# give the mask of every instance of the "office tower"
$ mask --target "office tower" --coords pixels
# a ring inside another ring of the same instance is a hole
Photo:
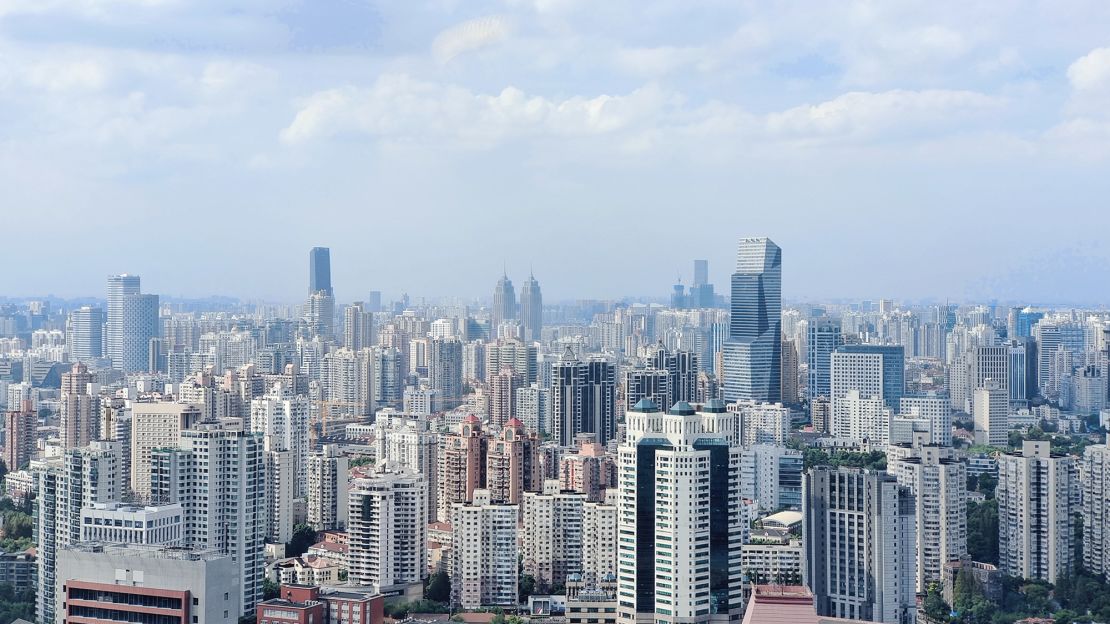
[[[99,419],[99,405],[98,388],[93,382],[93,376],[83,363],[76,363],[69,373],[62,374],[61,393],[60,436],[63,448],[78,448],[86,446],[89,442],[97,438]]]
[[[397,349],[389,348],[374,348],[373,353],[373,371],[374,375],[373,386],[375,404],[381,406],[397,406],[402,402],[404,388],[403,357]]]
[[[987,379],[983,388],[976,389],[973,394],[973,406],[974,436],[976,444],[995,446],[1005,448],[1009,443],[1008,433],[1009,401],[1008,392],[1002,388],[992,379]]]
[[[325,247],[315,247],[310,250],[309,257],[309,291],[310,295],[316,293],[323,293],[330,297],[334,297],[331,278],[330,257],[330,249]]]
[[[900,484],[908,488],[914,497],[915,511],[916,592],[926,592],[930,583],[940,581],[945,564],[959,560],[967,554],[967,518],[966,514],[967,480],[966,464],[955,456],[952,448],[920,443],[921,440],[898,449],[900,453],[893,453],[888,471],[895,476]]]
[[[531,272],[529,278],[523,283],[520,300],[520,314],[523,331],[523,340],[528,341],[540,341],[543,322],[543,312],[542,295],[539,283],[535,279]]]
[[[1104,578],[1110,575],[1110,497],[1106,496],[1110,489],[1110,443],[1102,445],[1087,447],[1081,460],[1082,465],[1079,471],[1081,478],[1083,530],[1083,569],[1089,573]]]
[[[553,436],[556,443],[562,446],[571,446],[578,433],[595,433],[600,444],[605,445],[616,433],[615,407],[616,399],[615,366],[603,360],[595,359],[581,362],[569,347],[558,362],[553,367],[552,397],[553,401]]]
[[[1031,399],[1036,386],[1035,377],[1036,362],[1032,361],[1035,350],[1030,339],[1021,339],[1008,341],[1007,345],[1009,358],[1008,379],[1009,394],[1011,402],[1023,402]]]
[[[741,456],[741,497],[755,501],[762,510],[772,512],[784,509],[801,510],[802,504],[802,477],[804,464],[802,453],[796,450],[769,444],[756,444],[745,447]]]
[[[908,488],[900,486],[894,476],[879,472],[850,468],[815,467],[805,475],[803,540],[806,560],[805,568],[806,584],[814,594],[817,613],[821,616],[863,620],[891,624],[910,624],[915,621],[914,499]]]
[[[236,564],[227,553],[186,550],[171,546],[91,543],[69,546],[58,554],[58,593],[50,599],[56,604],[57,622],[91,622],[148,621],[188,623],[191,617],[204,624],[226,623],[233,624],[241,611],[238,592],[227,590],[238,583]],[[39,619],[51,623],[55,619]]]
[[[450,522],[452,529],[452,545],[449,569],[452,607],[468,609],[499,606],[515,606],[518,602],[518,571],[517,506],[492,504],[488,490],[475,490],[472,503],[455,503],[450,506]]]
[[[782,402],[787,405],[795,405],[800,403],[799,384],[799,358],[795,341],[783,338],[781,346],[781,389],[780,394]]]
[[[380,291],[372,290],[369,293],[367,301],[367,311],[374,313],[382,312],[382,294]]]
[[[364,348],[370,348],[374,346],[373,329],[373,313],[368,310],[363,302],[356,302],[344,308],[344,334],[343,347],[356,352]]]
[[[140,277],[136,275],[121,274],[108,277],[107,308],[105,332],[105,339],[106,355],[111,358],[114,368],[120,368],[123,361],[123,333],[125,325],[123,316],[124,300],[126,296],[140,293]]]
[[[331,340],[334,335],[335,309],[335,301],[333,296],[324,291],[318,291],[310,294],[304,309],[304,319],[309,335],[315,337],[319,337],[324,340]]]
[[[485,378],[496,374],[505,368],[509,368],[522,376],[525,384],[537,383],[537,349],[534,344],[526,343],[516,340],[505,340],[485,345]]]
[[[817,317],[810,320],[807,330],[807,391],[809,399],[831,396],[831,357],[833,352],[843,346],[843,338],[841,332],[841,325],[839,319],[831,319],[827,317]]]
[[[36,600],[36,614],[41,622],[55,622],[55,593],[59,587],[57,572],[58,554],[64,547],[81,542],[82,508],[119,499],[118,445],[107,442],[94,442],[87,447],[67,450],[63,456],[32,465],[37,488],[34,536],[38,561]]]
[[[329,418],[341,414],[347,417],[366,417],[374,413],[374,388],[373,353],[369,348],[357,352],[342,348],[325,355],[322,369],[322,382]]]
[[[1025,579],[1037,579],[1055,583],[1058,576],[1071,573],[1073,565],[1074,528],[1071,515],[1076,511],[1072,494],[1076,484],[1076,463],[1074,457],[1051,455],[1050,442],[1025,440],[1020,451],[998,455],[998,482],[996,494],[998,500],[1000,569],[1007,575]]]
[[[549,591],[554,587],[564,586],[571,575],[580,575],[582,571],[583,555],[583,534],[585,495],[577,493],[560,491],[559,482],[555,480],[544,480],[542,492],[529,492],[524,495],[522,505],[521,553],[523,573],[530,575],[535,579],[537,590],[541,594]]]
[[[678,401],[692,402],[696,401],[697,389],[697,380],[699,369],[699,361],[696,353],[682,350],[668,351],[660,341],[650,361],[651,366],[657,370],[665,371],[667,375],[666,395],[666,402],[658,405],[672,405]],[[628,406],[635,406],[634,402]]]
[[[292,463],[292,476],[295,483],[292,498],[302,498],[306,495],[307,467],[310,442],[309,437],[309,400],[303,395],[292,395],[282,383],[278,381],[264,396],[250,400],[250,408],[249,429],[253,432],[270,439],[275,451],[289,451]]]
[[[1073,376],[1072,383],[1074,390],[1072,394],[1074,410],[1080,414],[1089,416],[1097,414],[1104,409],[1107,403],[1107,379],[1102,368],[1093,364],[1084,367]]]
[[[777,402],[781,400],[781,249],[767,238],[749,238],[740,240],[738,253],[737,270],[732,276],[729,338],[724,346],[724,397],[727,402],[746,400]]]
[[[450,515],[451,504],[472,501],[475,490],[479,489],[485,481],[487,438],[482,431],[480,421],[474,415],[469,415],[460,424],[457,433],[449,433],[442,436],[440,440],[438,472],[439,496],[438,501],[440,521],[447,521]]]
[[[694,260],[694,279],[688,295],[686,299],[687,307],[703,309],[716,307],[714,288],[708,281],[708,260]]]
[[[503,427],[498,438],[489,440],[487,444],[485,475],[485,489],[489,492],[491,501],[495,503],[520,504],[525,491],[537,491],[541,487],[538,450],[541,442],[535,433],[527,434],[522,423],[513,417]]]
[[[104,355],[104,334],[106,318],[103,308],[88,306],[83,306],[71,312],[68,321],[66,343],[70,356],[70,360],[76,362],[86,362],[101,359]]]
[[[852,344],[842,346],[833,354],[832,377],[832,398],[850,389],[859,390],[863,396],[879,395],[893,411],[898,409],[900,400],[905,393],[905,364],[904,347],[899,345]],[[838,379],[837,360],[841,365],[840,374]],[[877,371],[873,360],[878,357]]]
[[[35,444],[36,416],[31,400],[23,400],[19,409],[5,411],[5,440],[3,461],[7,472],[21,470],[30,460],[34,454]]]
[[[506,322],[517,319],[517,302],[514,287],[508,276],[504,274],[497,283],[493,297],[490,329],[491,337],[496,337],[499,326]]]
[[[728,411],[739,414],[739,428],[738,433],[741,443],[745,446],[757,444],[767,444],[785,446],[788,440],[790,424],[790,409],[779,404],[773,404],[750,402],[731,403],[727,407]],[[713,401],[712,405],[717,405],[720,401]]]
[[[1012,309],[1009,317],[1013,319],[1013,330],[1009,335],[1013,338],[1027,338],[1033,336],[1033,329],[1038,322],[1045,317],[1045,312],[1034,311],[1027,307],[1023,309]]]
[[[420,583],[426,575],[427,539],[426,483],[421,475],[406,469],[394,471],[383,470],[367,478],[355,479],[350,489],[348,518],[349,574],[352,583],[373,587],[376,592],[383,593]]]
[[[1038,389],[1041,394],[1055,393],[1056,382],[1052,360],[1062,343],[1061,329],[1058,324],[1042,319],[1033,326],[1032,333],[1036,345],[1038,357]]]
[[[122,295],[118,340],[118,352],[113,357],[113,365],[126,373],[149,370],[151,341],[159,336],[159,297],[155,295],[133,293]]]
[[[510,420],[516,418],[516,391],[523,386],[523,378],[511,369],[505,368],[491,378],[490,389],[490,425],[497,428],[503,427]]]
[[[657,405],[669,405],[670,397],[669,386],[670,378],[667,371],[654,368],[646,369],[629,369],[624,372],[625,410],[631,409],[642,399],[648,399]]]
[[[348,483],[349,461],[337,445],[327,444],[322,446],[320,451],[309,456],[307,471],[307,523],[318,531],[345,529],[348,521]]]
[[[429,387],[434,390],[438,390],[448,406],[453,407],[457,405],[463,393],[462,372],[462,343],[454,339],[447,340],[433,339],[429,345],[428,370]]]
[[[530,386],[518,388],[515,396],[517,417],[523,422],[527,432],[550,433],[552,428],[551,419],[551,408],[550,389],[546,387],[540,387],[537,383]]]
[[[619,523],[618,622],[630,624],[647,617],[663,623],[704,622],[737,614],[742,607],[740,555],[741,544],[740,469],[741,447],[735,442],[737,415],[728,413],[718,401],[697,414],[687,403],[678,403],[665,414],[647,399],[626,414],[626,441],[619,447],[620,491],[618,502]]]
[[[1010,347],[1006,345],[978,345],[972,350],[970,355],[968,383],[970,392],[987,386],[987,380],[991,380],[1007,393],[1007,399],[1010,395],[1009,385],[1010,375]]]
[[[184,546],[199,549],[211,549],[231,555],[236,564],[243,614],[250,613],[261,598],[264,573],[264,547],[267,515],[263,441],[258,436],[231,425],[212,423],[201,423],[181,433],[177,448],[160,448],[152,452],[151,485],[152,499],[181,504],[185,511],[186,538]]]
[[[941,446],[952,446],[952,426],[951,409],[949,403],[944,397],[932,396],[924,396],[920,397],[901,397],[898,414],[902,416],[925,419],[930,423],[930,444]]]
[[[161,403],[135,403],[132,407],[131,430],[131,489],[142,499],[151,499],[151,456],[153,449],[177,447],[182,432],[190,428],[202,418],[201,407],[193,404],[160,402]]]

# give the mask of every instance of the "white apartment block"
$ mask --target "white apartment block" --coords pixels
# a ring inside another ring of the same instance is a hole
[[[544,593],[557,586],[564,586],[569,576],[581,573],[583,554],[583,519],[586,496],[575,492],[561,492],[559,480],[545,480],[542,492],[525,492],[523,496],[522,513],[521,549],[524,574],[531,574],[536,581],[539,593]]]
[[[1110,444],[1099,446],[1092,446],[1085,449],[1080,472],[1081,476],[1083,528],[1083,563],[1085,570],[1092,574],[1104,577],[1110,576],[1110,500],[1107,495],[1110,491]]]
[[[448,567],[451,583],[451,603],[458,608],[477,608],[485,606],[516,606],[518,602],[518,553],[517,506],[492,504],[488,490],[479,489],[474,492],[472,503],[453,503],[450,510],[450,522],[452,529],[451,561]]]
[[[1073,565],[1074,530],[1072,520],[1077,491],[1076,461],[1070,457],[1052,456],[1049,441],[1024,441],[1022,451],[999,455],[997,496],[999,508],[999,537],[1000,569],[1008,575],[1028,579],[1038,579],[1054,583],[1059,575],[1068,573]]]
[[[422,475],[406,469],[399,469],[395,466],[385,466],[382,471],[369,478],[354,480],[349,493],[349,507],[347,524],[349,573],[351,582],[372,587],[379,592],[401,586],[421,583],[426,574],[427,521],[426,494],[427,484]]]
[[[202,416],[202,406],[184,403],[157,402],[159,403],[133,403],[131,407],[131,488],[141,498],[150,500],[151,492],[151,450],[159,448],[174,448],[178,446],[181,432],[193,426]]]
[[[985,387],[974,389],[973,394],[973,406],[974,438],[976,444],[995,446],[1003,448],[1009,445],[1009,392],[992,380],[987,380]]]
[[[899,407],[899,415],[915,419],[921,418],[927,420],[930,424],[930,444],[942,446],[951,446],[952,440],[952,420],[950,403],[946,398],[934,396],[925,396],[921,397],[901,397]]]
[[[293,483],[293,496],[299,498],[306,496],[307,470],[307,461],[310,444],[309,435],[309,402],[307,396],[290,394],[282,383],[276,383],[266,395],[250,401],[250,430],[269,440],[273,451],[288,451],[292,457]]]
[[[308,459],[307,476],[307,522],[318,531],[346,528],[349,514],[349,460],[336,445],[323,445],[320,452],[310,455]]]

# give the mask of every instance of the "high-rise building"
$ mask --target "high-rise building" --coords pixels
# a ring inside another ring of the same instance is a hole
[[[699,369],[699,361],[698,356],[695,352],[682,350],[668,351],[660,341],[652,357],[650,364],[654,369],[666,372],[667,376],[666,390],[667,390],[666,402],[659,405],[672,405],[678,401],[695,402],[697,397],[697,380]],[[628,406],[635,406],[634,402]]]
[[[481,428],[481,424],[477,417],[469,414],[460,425],[457,433],[449,433],[440,437],[438,476],[437,480],[439,489],[438,503],[439,509],[438,516],[441,521],[448,521],[452,504],[472,501],[475,490],[482,487],[485,481],[486,455],[488,440]]]
[[[519,504],[525,491],[537,491],[541,488],[539,457],[540,440],[535,433],[526,433],[523,423],[512,417],[501,430],[499,438],[490,439],[487,444],[485,476],[485,487],[494,503]]]
[[[321,531],[346,528],[348,517],[348,482],[349,460],[339,449],[337,445],[327,444],[322,446],[320,451],[309,456],[307,474],[307,521],[316,531]]]
[[[485,377],[491,377],[499,373],[502,369],[508,368],[521,375],[525,384],[537,383],[537,347],[531,343],[526,343],[516,340],[504,340],[486,345],[485,352]]]
[[[151,499],[181,504],[185,511],[185,546],[198,549],[210,549],[229,554],[236,563],[243,614],[251,613],[262,596],[267,509],[266,482],[263,441],[259,436],[229,424],[201,423],[181,433],[177,448],[159,448],[151,453]]]
[[[552,430],[550,388],[542,387],[537,384],[532,384],[531,386],[518,388],[516,392],[516,407],[517,417],[523,422],[526,429],[531,432],[546,433],[550,434]]]
[[[1082,467],[1079,472],[1081,476],[1083,529],[1083,567],[1088,573],[1105,578],[1110,575],[1110,499],[1107,495],[1110,490],[1110,443],[1103,445],[1086,447],[1082,460]]]
[[[523,572],[532,576],[540,593],[550,591],[553,587],[564,586],[571,575],[581,575],[583,559],[583,517],[586,498],[584,494],[561,491],[557,480],[545,480],[542,492],[529,492],[523,495],[522,514],[521,548]]]
[[[973,394],[973,414],[975,443],[1005,448],[1009,443],[1009,429],[1008,425],[1009,407],[1009,399],[1008,392],[992,379],[986,379],[983,386],[975,390]]]
[[[67,450],[62,457],[31,463],[37,487],[34,539],[36,545],[38,565],[36,600],[36,615],[40,622],[56,622],[56,592],[59,587],[57,572],[59,551],[68,546],[81,542],[82,508],[119,499],[119,486],[118,443],[97,441],[84,448]]]
[[[351,582],[372,587],[378,592],[382,593],[421,583],[426,574],[427,540],[426,482],[420,474],[406,469],[391,470],[386,466],[380,471],[369,477],[354,480],[349,493],[348,527],[349,571]]]
[[[344,333],[343,347],[356,352],[364,348],[370,348],[374,346],[373,327],[373,313],[367,310],[364,302],[355,302],[344,309]]]
[[[156,294],[126,294],[122,298],[122,314],[119,357],[119,363],[113,357],[113,364],[124,372],[151,371],[151,342],[159,336],[159,298]]]
[[[447,407],[456,407],[463,393],[462,372],[462,342],[456,339],[434,339],[429,342],[428,355],[428,382],[431,389],[439,391]]]
[[[745,446],[749,446],[757,444],[768,444],[780,446],[785,446],[788,440],[791,414],[790,409],[780,404],[759,403],[746,401],[727,405],[728,411],[739,414],[739,434],[741,443]],[[720,401],[712,401],[711,405],[717,405]]]
[[[1007,399],[1010,395],[1009,387],[1010,377],[1010,347],[1006,345],[976,345],[970,354],[968,381],[969,390],[972,394],[977,389],[986,387],[989,379],[1007,393]]]
[[[649,399],[657,405],[664,405],[671,404],[669,388],[670,378],[667,371],[654,368],[632,368],[624,371],[624,388],[625,410],[631,409],[642,399]]]
[[[470,609],[483,607],[512,606],[518,604],[518,558],[519,550],[517,526],[518,506],[493,504],[488,491],[480,489],[475,491],[471,503],[453,503],[450,507],[450,522],[452,529],[451,559],[448,567],[451,591],[451,604],[456,607]]]
[[[952,446],[952,423],[951,410],[948,400],[941,396],[916,396],[914,397],[901,397],[898,414],[904,416],[916,419],[921,418],[930,422],[930,444],[941,446]]]
[[[324,358],[322,370],[322,382],[325,398],[328,403],[329,416],[342,414],[348,417],[367,417],[374,413],[374,359],[372,350],[366,349],[356,352],[346,348],[341,348],[327,354]]]
[[[732,616],[742,610],[740,561],[743,521],[740,503],[741,476],[737,416],[729,412],[717,401],[698,414],[688,403],[678,403],[665,414],[648,400],[644,400],[626,415],[626,441],[619,448],[619,480],[618,622],[631,624],[648,617],[658,623],[699,623]]]
[[[132,408],[131,429],[131,474],[130,481],[132,490],[141,498],[150,499],[152,494],[151,487],[151,472],[152,450],[162,448],[174,448],[178,446],[182,432],[188,429],[201,420],[202,412],[201,406],[184,403],[157,402],[159,403],[135,403]]]
[[[531,272],[529,278],[523,283],[520,299],[520,313],[523,331],[523,337],[525,341],[540,341],[543,322],[543,312],[542,295],[539,283],[535,279]]]
[[[918,441],[901,447],[894,452],[887,471],[896,476],[900,484],[908,488],[914,497],[916,529],[915,534],[916,568],[916,592],[925,593],[930,583],[940,581],[945,564],[959,560],[967,554],[967,471],[966,464],[955,456],[951,447],[922,444]]]
[[[916,618],[914,534],[915,529],[914,500],[908,488],[899,485],[894,476],[879,472],[850,468],[814,467],[805,475],[803,541],[805,548],[805,582],[814,595],[817,615],[892,624],[911,624]]]
[[[334,297],[331,278],[330,257],[330,249],[326,247],[315,247],[310,250],[309,257],[309,294],[322,292],[330,297]]]
[[[768,238],[749,238],[740,240],[736,272],[732,276],[732,284],[729,337],[723,350],[723,394],[726,401],[750,400],[766,402],[777,402],[781,400],[781,249]]]
[[[1050,442],[1025,440],[1020,451],[998,455],[998,482],[996,494],[998,500],[1000,569],[1007,575],[1025,579],[1040,579],[1054,584],[1059,576],[1070,573],[1074,563],[1074,529],[1072,518],[1077,500],[1073,493],[1077,485],[1077,466],[1073,457],[1051,454]]]
[[[67,331],[66,344],[72,361],[79,362],[88,362],[100,359],[104,356],[104,334],[106,318],[103,308],[88,306],[83,306],[70,313],[67,325]]]
[[[88,370],[85,364],[78,362],[69,372],[62,375],[61,394],[60,435],[63,448],[71,449],[84,447],[91,441],[98,438],[98,430],[100,411],[98,389],[93,376]]]
[[[807,330],[807,391],[809,399],[831,396],[831,360],[832,354],[843,345],[840,320],[826,317],[818,317],[810,320]]]
[[[263,436],[263,466],[265,497],[264,511],[265,515],[265,537],[267,542],[281,544],[291,541],[294,527],[295,489],[303,486],[303,481],[298,481],[295,476],[294,456],[292,451],[284,447],[278,435]]]
[[[715,295],[713,285],[708,282],[708,261],[703,259],[696,259],[694,262],[694,276],[693,281],[686,299],[686,307],[699,309],[712,308],[716,306]]]
[[[572,446],[576,435],[580,433],[595,433],[599,443],[605,445],[616,434],[616,389],[614,365],[603,360],[593,359],[583,362],[568,348],[561,359],[553,367],[552,375],[553,429],[552,434],[556,443],[562,446]]]
[[[852,389],[859,390],[862,396],[879,396],[893,410],[898,410],[901,398],[905,393],[905,351],[903,345],[850,344],[841,346],[832,356],[832,365],[831,394],[833,399]]]
[[[799,385],[799,358],[795,341],[783,338],[781,348],[781,401],[787,405],[795,405],[800,402]]]
[[[511,369],[505,368],[491,378],[490,389],[490,425],[499,428],[504,426],[511,419],[516,418],[516,391],[523,386],[523,378]]]
[[[121,274],[108,276],[107,307],[105,334],[105,345],[107,357],[111,358],[114,368],[120,368],[123,361],[124,299],[127,295],[140,294],[140,277],[136,275]]]
[[[498,329],[503,323],[517,319],[517,302],[514,288],[511,280],[504,273],[495,286],[491,315],[490,333],[492,337],[496,336]]]
[[[884,446],[890,442],[891,422],[894,417],[893,412],[879,396],[864,396],[857,390],[849,390],[844,396],[836,397],[833,402],[831,426],[831,433],[837,437]]]
[[[310,336],[319,337],[325,340],[329,340],[334,336],[335,312],[335,301],[334,296],[325,291],[317,291],[310,294],[304,309],[304,320]]]
[[[764,511],[771,512],[784,509],[801,510],[802,504],[802,478],[804,463],[802,453],[796,450],[770,444],[756,444],[745,447],[741,458],[741,498],[753,500]]]
[[[302,498],[306,496],[307,468],[310,443],[309,436],[309,402],[306,396],[293,394],[279,381],[273,385],[270,391],[263,396],[251,400],[249,426],[251,431],[270,441],[274,451],[288,451],[290,455],[293,483],[292,498]]]
[[[22,469],[32,459],[34,451],[36,416],[31,400],[23,400],[19,409],[5,411],[5,440],[3,460],[6,470],[10,472]]]

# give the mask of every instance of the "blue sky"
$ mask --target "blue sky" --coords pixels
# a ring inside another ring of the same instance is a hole
[[[693,257],[710,258],[712,278],[723,291],[739,237],[768,235],[784,248],[784,292],[789,297],[999,298],[1049,302],[1100,302],[1110,277],[1110,4],[1103,2],[731,2],[541,0],[398,2],[345,0],[1,0],[0,22],[0,213],[8,271],[0,277],[0,295],[100,295],[107,273],[139,272],[148,292],[294,300],[304,296],[309,247],[330,245],[338,298],[363,298],[367,290],[469,296],[490,291],[504,263],[519,283],[531,264],[549,299],[665,293],[679,272],[688,283]]]

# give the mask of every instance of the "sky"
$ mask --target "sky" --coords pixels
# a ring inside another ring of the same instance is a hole
[[[725,292],[740,237],[769,236],[783,248],[786,298],[879,298],[1105,303],[1110,272],[1110,7],[1105,0],[913,2],[892,1],[464,0],[371,2],[367,0],[0,0],[0,248],[5,261],[0,296],[103,296],[108,273],[139,273],[146,293],[295,301],[306,296],[308,248],[329,246],[338,300],[363,299],[368,291],[468,297],[490,293],[504,266],[519,285],[532,269],[548,300],[666,294],[677,278],[690,283],[693,258],[707,258],[719,292]]]

